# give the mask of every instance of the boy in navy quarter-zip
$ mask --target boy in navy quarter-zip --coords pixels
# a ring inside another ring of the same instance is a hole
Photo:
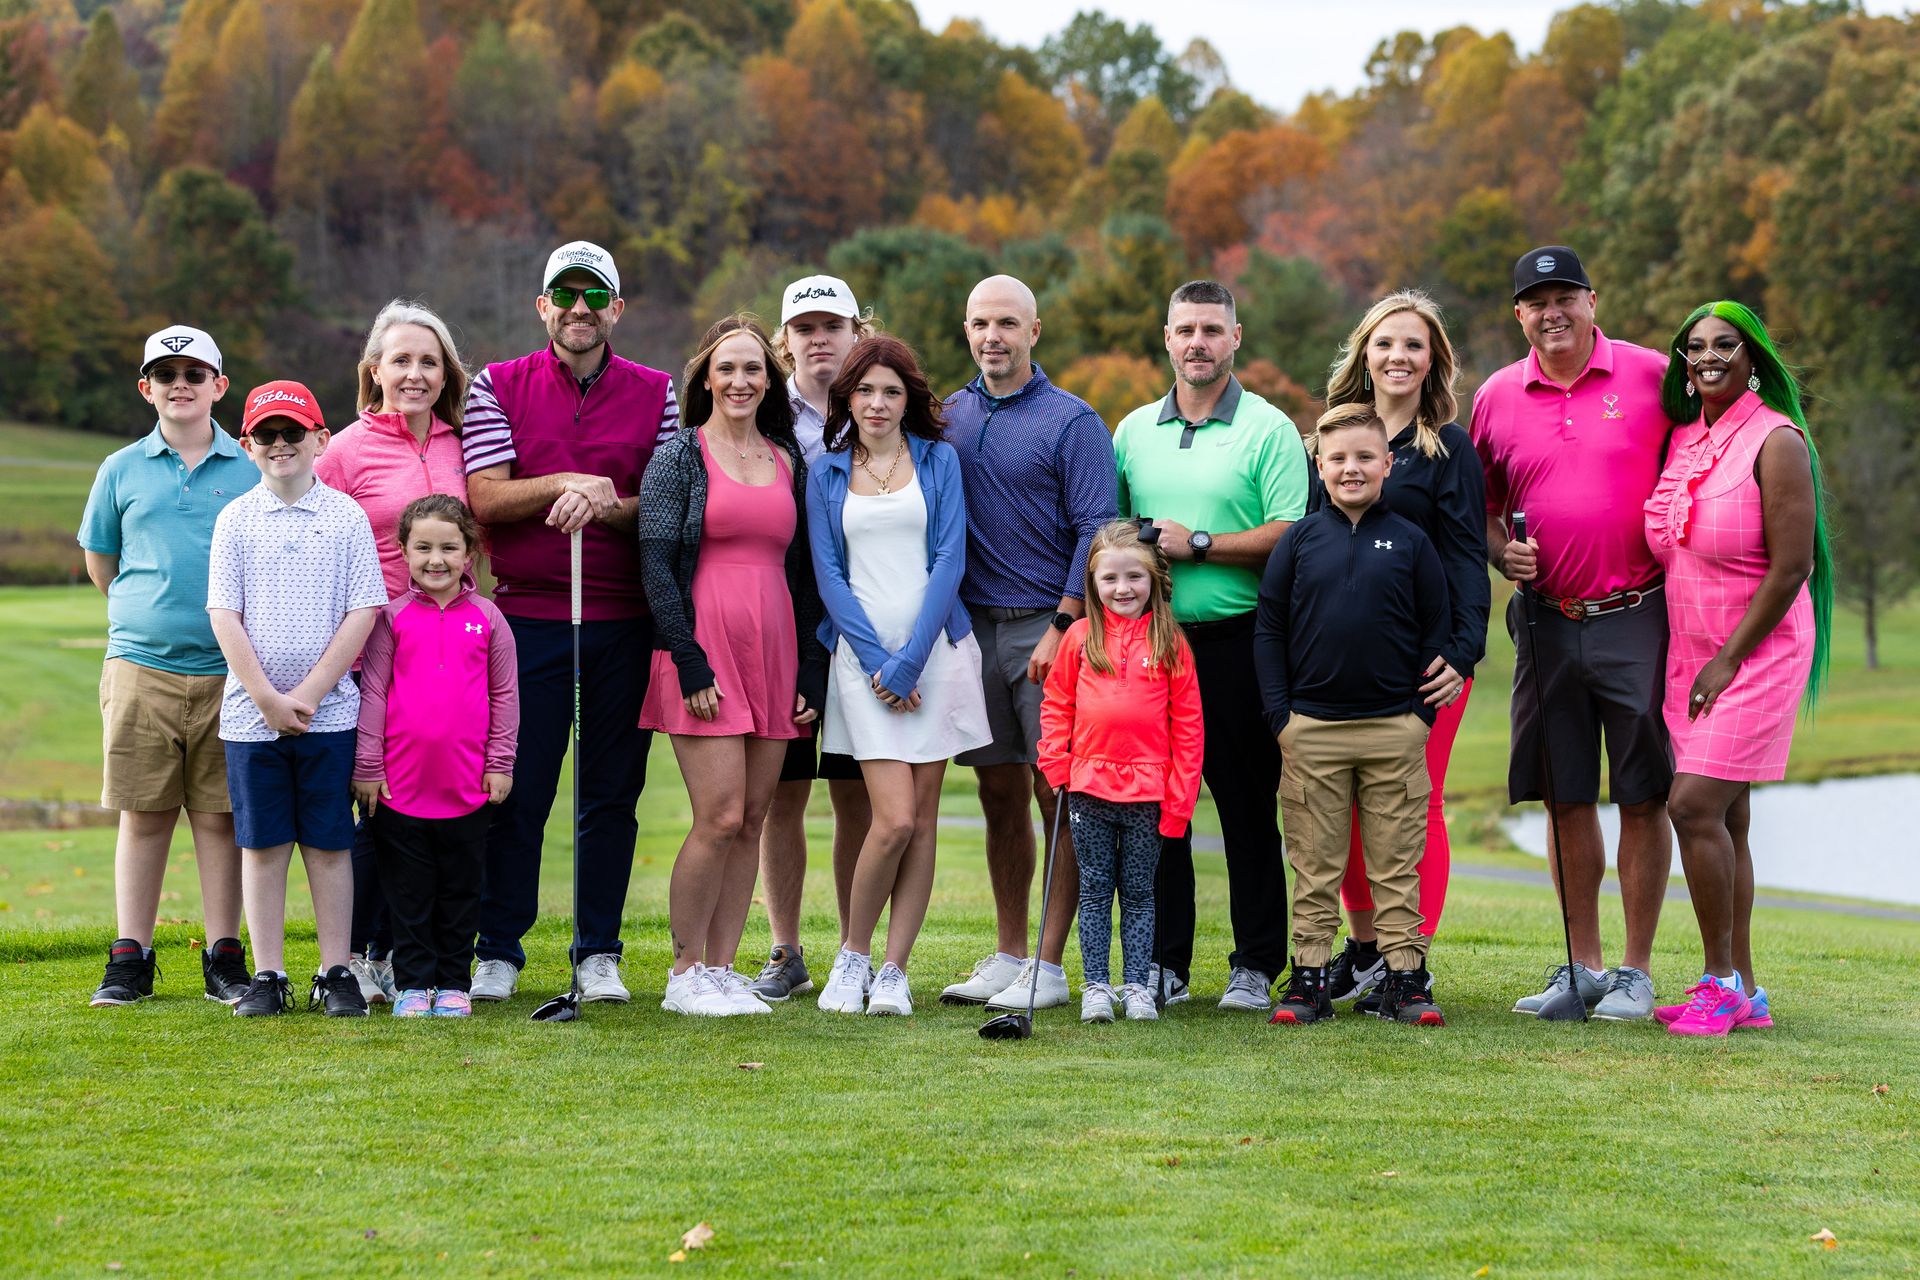
[[[1345,404],[1319,420],[1318,464],[1329,504],[1290,527],[1269,558],[1258,597],[1254,652],[1265,712],[1284,756],[1280,795],[1294,880],[1294,956],[1289,986],[1270,1021],[1294,1025],[1333,1017],[1326,974],[1339,921],[1338,891],[1349,847],[1353,804],[1358,801],[1381,952],[1389,969],[1379,1016],[1418,1025],[1444,1025],[1425,969],[1428,940],[1420,934],[1417,867],[1424,848],[1429,781],[1424,750],[1433,712],[1419,692],[1426,668],[1447,643],[1450,615],[1445,575],[1437,552],[1419,527],[1389,511],[1379,499],[1392,460],[1386,429],[1370,404]]]

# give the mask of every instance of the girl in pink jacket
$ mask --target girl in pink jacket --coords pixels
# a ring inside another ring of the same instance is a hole
[[[398,518],[398,535],[411,576],[411,589],[380,612],[362,657],[361,707],[353,788],[368,818],[394,930],[395,1016],[467,1016],[472,1011],[468,994],[491,806],[504,801],[511,787],[519,717],[514,644],[510,627],[492,602],[478,595],[467,567],[479,546],[479,527],[465,504],[449,495],[433,494],[410,503]]]

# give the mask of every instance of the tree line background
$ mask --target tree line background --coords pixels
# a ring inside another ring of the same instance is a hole
[[[1235,287],[1246,332],[1239,370],[1245,382],[1308,421],[1339,341],[1372,296],[1418,284],[1445,306],[1469,388],[1521,350],[1509,303],[1511,261],[1534,243],[1570,242],[1586,257],[1609,334],[1661,347],[1694,304],[1722,296],[1755,304],[1806,374],[1834,498],[1843,590],[1874,612],[1907,592],[1920,565],[1920,451],[1914,440],[1920,322],[1920,19],[1865,18],[1851,2],[1615,0],[1560,11],[1537,54],[1466,27],[1381,40],[1358,91],[1277,105],[1230,81],[1212,45],[1165,49],[1153,33],[1087,10],[1035,49],[1002,45],[966,21],[932,32],[896,0],[0,0],[0,415],[136,434],[149,425],[127,386],[145,332],[181,320],[214,330],[236,381],[299,375],[344,419],[364,326],[388,298],[418,295],[450,319],[470,364],[519,354],[538,338],[530,302],[546,252],[561,239],[591,238],[617,253],[630,303],[615,345],[671,371],[709,320],[743,304],[777,318],[779,285],[810,269],[844,275],[884,325],[922,350],[938,388],[972,375],[958,324],[968,287],[994,269],[1021,275],[1039,293],[1048,373],[1110,417],[1165,392],[1162,307],[1174,284],[1207,273]]]

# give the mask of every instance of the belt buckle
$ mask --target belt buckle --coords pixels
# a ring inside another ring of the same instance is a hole
[[[1565,617],[1576,622],[1584,619],[1589,612],[1588,603],[1584,599],[1568,597],[1559,600],[1559,608]]]
[[[1645,592],[1635,589],[1630,589],[1622,592],[1623,608],[1629,610],[1640,606],[1644,599]]]

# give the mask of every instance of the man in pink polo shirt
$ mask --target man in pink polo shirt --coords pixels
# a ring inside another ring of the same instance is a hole
[[[1470,430],[1486,473],[1489,559],[1504,575],[1536,592],[1537,627],[1518,649],[1511,707],[1510,803],[1542,799],[1541,734],[1549,734],[1565,893],[1576,965],[1551,969],[1545,991],[1519,999],[1513,1011],[1532,1014],[1573,981],[1596,1017],[1618,1020],[1648,1019],[1655,1004],[1648,960],[1670,872],[1671,846],[1665,804],[1674,766],[1661,712],[1667,632],[1660,571],[1643,538],[1643,505],[1656,485],[1671,424],[1661,409],[1660,387],[1668,359],[1658,352],[1607,338],[1595,325],[1597,297],[1575,252],[1564,246],[1545,246],[1521,256],[1514,269],[1515,313],[1532,350],[1526,358],[1491,375],[1475,397]],[[1623,963],[1609,973],[1604,967],[1597,914],[1606,851],[1598,819],[1600,748],[1604,736],[1612,798],[1622,812],[1618,862],[1626,929]],[[1512,541],[1509,522],[1516,511],[1527,514],[1527,540]],[[1516,637],[1524,625],[1517,594],[1508,607],[1508,630]],[[1532,665],[1537,659],[1546,706],[1535,703]]]

